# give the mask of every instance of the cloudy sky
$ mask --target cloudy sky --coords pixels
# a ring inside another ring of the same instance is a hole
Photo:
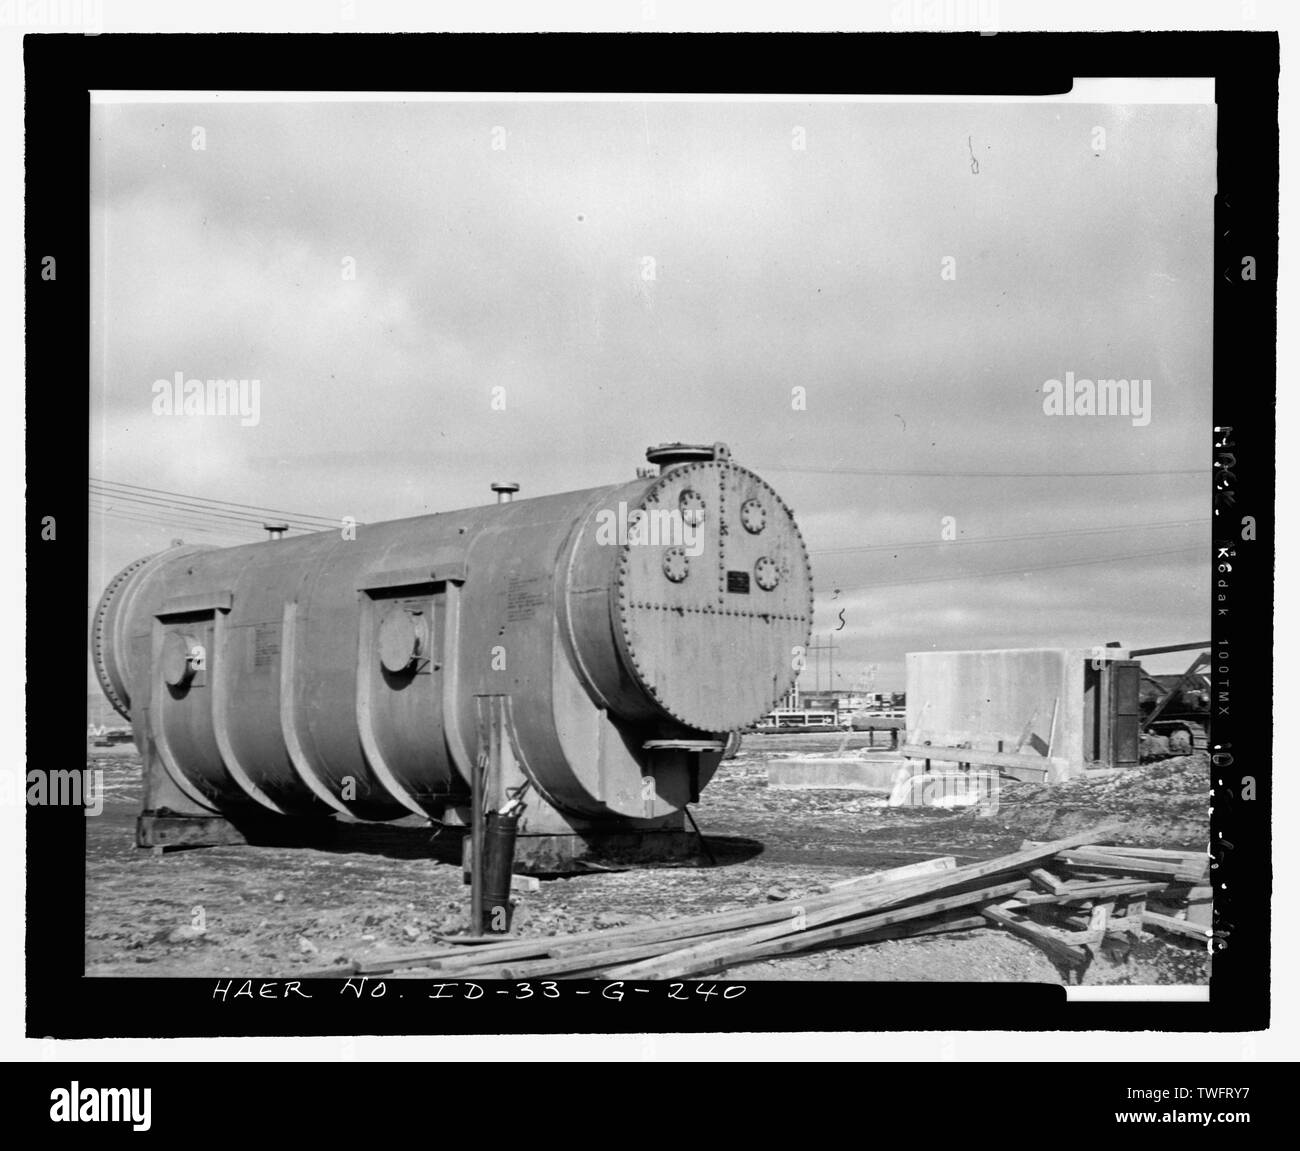
[[[102,481],[299,513],[373,521],[488,502],[490,480],[518,480],[524,497],[630,479],[651,443],[724,441],[792,505],[813,555],[819,640],[834,635],[836,686],[901,690],[907,650],[1189,642],[1209,635],[1213,105],[636,103],[97,104],[93,105],[91,473]],[[172,540],[240,543],[263,533],[112,497],[92,496],[91,602],[116,569]],[[259,418],[156,414],[154,382],[176,375],[259,380]],[[1045,382],[1074,377],[1150,379],[1150,423],[1122,416],[1045,414]],[[1181,654],[1154,668],[1181,671]]]

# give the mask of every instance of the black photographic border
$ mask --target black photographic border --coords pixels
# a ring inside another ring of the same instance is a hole
[[[80,693],[86,636],[79,604],[86,589],[89,411],[73,401],[89,364],[89,94],[90,89],[329,90],[378,91],[1009,94],[1066,92],[1075,76],[1213,76],[1218,107],[1214,320],[1214,387],[1215,453],[1214,646],[1214,798],[1215,954],[1209,1003],[1068,1003],[1059,986],[1004,984],[753,983],[737,999],[665,1004],[666,986],[612,1001],[598,984],[562,984],[563,997],[485,994],[426,1000],[430,985],[405,980],[380,998],[339,996],[337,983],[307,984],[313,999],[214,999],[214,980],[85,977],[84,972],[84,815],[78,808],[27,806],[26,1029],[35,1038],[427,1034],[1034,1030],[1250,1031],[1267,1027],[1269,1015],[1271,756],[1278,179],[1278,36],[1271,32],[1163,33],[490,34],[332,35],[28,35],[25,39],[26,129],[27,765],[83,764],[84,727],[63,716],[70,668]],[[42,279],[41,260],[57,257],[57,280]],[[41,538],[46,516],[57,520],[56,540]],[[1242,539],[1243,516],[1255,517],[1255,539]],[[1247,255],[1257,261],[1254,281],[1240,275]],[[1254,799],[1242,795],[1245,775],[1254,779]]]

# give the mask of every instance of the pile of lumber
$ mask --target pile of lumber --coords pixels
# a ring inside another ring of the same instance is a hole
[[[951,856],[847,880],[817,894],[755,907],[598,931],[529,939],[514,938],[468,942],[421,955],[360,964],[324,974],[383,974],[402,968],[425,968],[457,980],[595,978],[621,980],[654,980],[706,975],[760,959],[902,937],[994,926],[1039,945],[1063,970],[1083,970],[1107,940],[1140,938],[1148,927],[1205,941],[1210,927],[1183,917],[1189,906],[1209,905],[1207,854],[1100,845],[1109,828],[1096,828],[1052,843],[1025,843],[1013,854],[959,868]]]

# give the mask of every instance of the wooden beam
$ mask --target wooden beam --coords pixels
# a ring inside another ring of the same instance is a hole
[[[1042,890],[1052,894],[1059,894],[1067,889],[1067,883],[1042,867],[1030,870],[1028,874],[1032,881]]]
[[[605,970],[605,978],[627,980],[666,979],[716,970],[734,964],[740,956],[751,954],[755,945],[766,944],[768,953],[786,953],[858,938],[875,930],[911,920],[926,918],[956,908],[1000,898],[1030,886],[1029,880],[1021,879],[988,888],[964,893],[827,926],[817,926],[827,913],[805,916],[803,921],[813,930],[801,929],[797,922],[759,928],[716,943],[707,943],[667,954],[655,959]]]
[[[1009,902],[1009,906],[1013,904],[1017,908],[1029,906],[1054,906],[1062,903],[1062,896],[1051,893],[1041,893],[1025,892]]]
[[[1059,853],[1060,862],[1086,869],[1111,871],[1119,870],[1163,876],[1175,876],[1187,866],[1182,861],[1146,859],[1131,857],[1119,857],[1100,850],[1088,848],[1078,848]]]
[[[1087,845],[1083,850],[1103,852],[1109,854],[1141,858],[1167,860],[1180,860],[1192,862],[1208,858],[1208,852],[1152,848],[1143,848],[1115,845]]]
[[[823,945],[827,947],[867,945],[888,940],[977,929],[986,926],[986,920],[980,915],[969,915],[932,922],[916,921],[870,931],[859,937],[848,937]],[[726,965],[728,969],[765,959],[773,959],[797,951],[783,948],[784,940],[757,944],[742,952],[737,952]],[[592,975],[601,975],[600,969],[592,969]]]
[[[1041,925],[1015,918],[1005,906],[984,908],[982,914],[989,921],[1038,946],[1057,962],[1076,968],[1086,967],[1090,958],[1087,952],[1082,948],[1066,942]]]
[[[1053,761],[1036,754],[1020,754],[989,751],[980,749],[930,745],[905,744],[899,751],[904,758],[931,760],[943,762],[966,763],[1043,773],[1046,777],[1053,765]]]
[[[1078,834],[973,865],[870,886],[861,891],[841,889],[827,894],[729,912],[715,912],[645,925],[465,947],[450,955],[444,950],[430,954],[394,957],[363,964],[362,973],[382,973],[405,967],[432,966],[440,973],[450,973],[476,966],[569,953],[592,944],[610,948],[664,939],[686,939],[728,928],[743,929],[792,918],[792,908],[798,906],[807,914],[831,908],[840,911],[836,918],[847,918],[1010,871],[1022,871],[1062,851],[1113,834],[1116,825],[1106,824]]]
[[[1212,936],[1211,928],[1199,927],[1186,921],[1163,915],[1147,910],[1142,917],[1143,926],[1151,926],[1169,932],[1197,939],[1203,942],[1208,941]]]
[[[950,871],[956,868],[955,856],[944,856],[879,872],[838,881],[828,885],[831,890],[839,890],[849,887],[858,887],[873,886],[883,883],[897,882],[917,876],[943,871]]]
[[[1170,885],[1160,880],[1148,881],[1105,882],[1082,884],[1071,887],[1064,895],[1065,902],[1077,902],[1081,900],[1139,895],[1143,896],[1154,893],[1167,891]]]
[[[432,966],[441,973],[454,973],[482,966],[580,953],[589,948],[610,949],[659,941],[685,941],[723,929],[734,929],[791,918],[793,900],[722,913],[716,912],[626,927],[452,948],[419,955],[394,957],[363,964],[363,974],[380,974],[401,968]],[[952,872],[945,862],[952,857],[942,857],[852,880],[870,890],[900,890],[908,882],[930,873]],[[799,901],[804,908],[831,905],[848,897],[843,890]]]
[[[616,963],[627,963],[659,955],[678,945],[673,941],[657,941],[617,948],[595,949],[569,954],[495,965],[486,964],[457,971],[457,978],[483,980],[524,980],[553,976],[573,977],[573,973]],[[716,939],[719,935],[726,934],[725,930],[703,938]]]
[[[1167,890],[1168,885],[1160,882],[1140,882],[1136,883],[1116,883],[1084,884],[1058,893],[1028,894],[1018,897],[1017,902],[1026,906],[1058,904],[1065,905],[1128,896],[1143,896]]]
[[[1107,824],[1065,838],[932,877],[923,877],[895,887],[891,886],[878,892],[865,892],[849,900],[830,906],[830,912],[816,906],[817,900],[802,900],[805,927],[816,926],[812,918],[829,915],[831,920],[855,917],[937,891],[963,885],[1008,871],[1020,871],[1071,847],[1111,834],[1115,825]],[[623,968],[617,978],[653,978],[657,976],[643,974],[639,969],[642,965],[632,965],[632,976]],[[1029,887],[1028,881],[1019,881],[1019,888]],[[777,931],[763,938],[775,937],[783,932]]]
[[[1163,877],[1185,883],[1200,883],[1208,874],[1209,858],[1197,863],[1189,863],[1184,861],[1116,856],[1093,848],[1071,850],[1060,853],[1059,860],[1070,868],[1089,871],[1118,872],[1128,875],[1151,877]]]

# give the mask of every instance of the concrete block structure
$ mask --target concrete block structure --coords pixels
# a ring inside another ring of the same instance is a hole
[[[1122,647],[1052,648],[907,653],[907,738],[902,754],[916,760],[998,767],[1009,775],[1031,781],[1058,782],[1079,776],[1091,769],[1129,766],[1138,762],[1140,665]]]

